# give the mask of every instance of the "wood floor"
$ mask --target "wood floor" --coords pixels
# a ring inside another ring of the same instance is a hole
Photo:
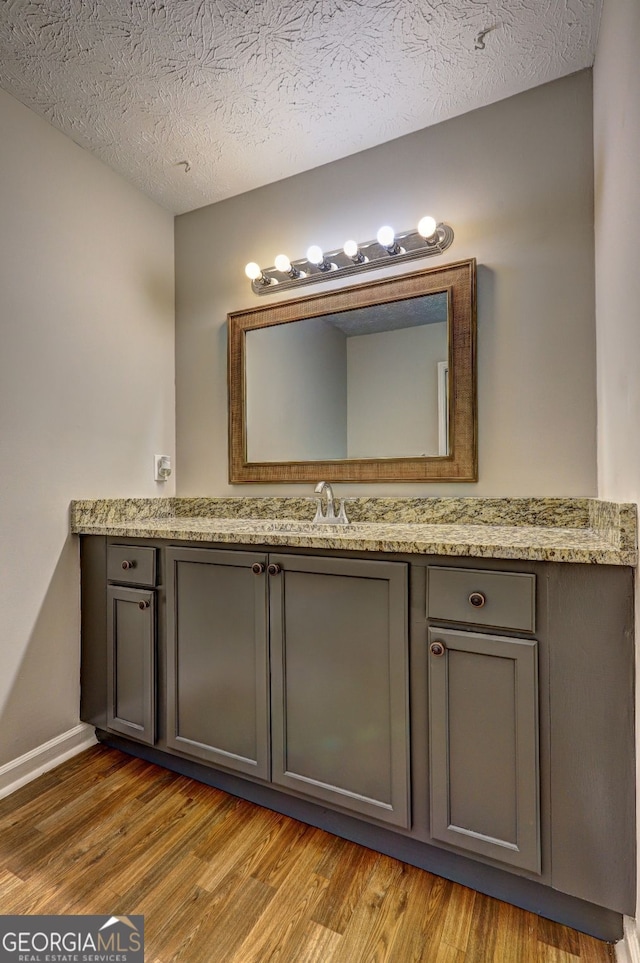
[[[146,963],[456,963],[603,963],[614,959],[612,947],[574,931],[257,806],[113,750],[97,745],[0,802],[0,913],[145,915]]]

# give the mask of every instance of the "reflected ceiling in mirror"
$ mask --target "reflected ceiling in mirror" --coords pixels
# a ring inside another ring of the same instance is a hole
[[[316,481],[323,475],[333,481],[476,480],[475,345],[475,260],[465,262],[229,315],[230,482],[283,482]]]

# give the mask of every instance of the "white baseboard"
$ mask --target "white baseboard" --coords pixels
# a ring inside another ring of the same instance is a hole
[[[616,944],[615,948],[616,954],[616,963],[640,963],[640,935],[635,920],[630,917],[624,916],[624,933],[623,940]]]
[[[0,799],[9,795],[24,785],[97,742],[94,728],[81,722],[80,724],[20,757],[0,767]]]

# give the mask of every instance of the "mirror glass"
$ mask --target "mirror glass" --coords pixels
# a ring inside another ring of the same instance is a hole
[[[399,457],[421,457],[447,454],[448,293],[444,292],[384,304],[367,306],[301,320],[295,324],[270,326],[247,332],[245,345],[247,458],[248,462],[268,462]]]
[[[477,481],[475,334],[476,330],[476,263],[471,260],[237,312],[228,315],[229,473],[230,482],[371,481]]]

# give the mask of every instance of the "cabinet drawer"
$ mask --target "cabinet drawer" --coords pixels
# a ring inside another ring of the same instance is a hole
[[[156,551],[153,547],[130,546],[122,544],[113,544],[108,546],[107,561],[107,577],[109,581],[142,586],[154,586],[156,581]]]
[[[428,618],[530,632],[535,631],[535,575],[438,567],[428,567],[428,580],[427,614]]]

